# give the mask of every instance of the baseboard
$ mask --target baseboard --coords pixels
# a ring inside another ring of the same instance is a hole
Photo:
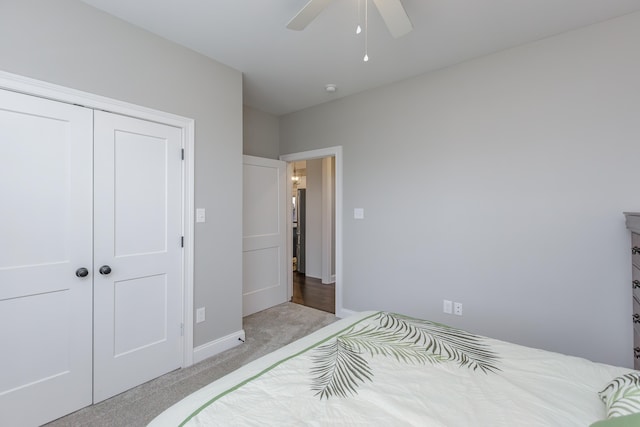
[[[322,280],[321,283],[324,284],[334,284],[336,280],[335,279],[335,275],[331,275],[329,278],[329,281],[326,281]]]
[[[345,318],[353,315],[357,313],[358,312],[342,308],[338,310],[338,311],[336,314],[337,317],[341,318]]]
[[[193,363],[197,363],[243,343],[245,339],[245,332],[242,328],[241,330],[233,333],[226,336],[199,346],[194,348],[193,355]]]

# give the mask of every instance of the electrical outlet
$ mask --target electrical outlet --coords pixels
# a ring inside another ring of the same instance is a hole
[[[450,300],[443,300],[443,312],[448,314],[452,314],[452,301]]]
[[[205,307],[201,307],[196,310],[196,323],[200,323],[205,321],[206,317]]]
[[[462,311],[462,303],[458,302],[455,302],[454,305],[454,313],[455,315],[462,316],[463,312]]]

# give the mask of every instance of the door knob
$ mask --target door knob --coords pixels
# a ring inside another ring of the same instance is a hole
[[[76,270],[75,275],[80,278],[85,277],[89,274],[89,272],[87,268],[81,267]]]
[[[104,265],[99,268],[99,270],[100,274],[105,275],[106,275],[110,274],[112,270],[110,266],[106,265]]]

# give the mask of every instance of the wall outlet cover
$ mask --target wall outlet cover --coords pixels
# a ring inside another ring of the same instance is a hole
[[[462,316],[462,303],[456,302],[454,304],[454,314],[460,316]]]

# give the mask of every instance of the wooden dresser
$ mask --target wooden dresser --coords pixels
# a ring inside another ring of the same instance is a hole
[[[625,212],[627,228],[632,232],[632,243],[631,247],[632,259],[632,278],[633,300],[634,346],[634,369],[640,370],[640,212]]]

